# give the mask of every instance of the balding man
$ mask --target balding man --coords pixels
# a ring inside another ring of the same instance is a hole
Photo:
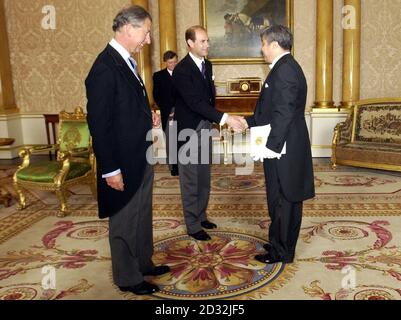
[[[237,130],[243,129],[246,125],[246,121],[242,118],[222,113],[215,108],[215,89],[213,79],[212,64],[206,58],[209,48],[209,39],[206,30],[201,26],[193,26],[186,30],[185,37],[189,53],[178,63],[173,73],[173,83],[177,92],[175,107],[175,116],[179,133],[194,132],[185,143],[179,140],[178,165],[184,217],[188,234],[193,238],[200,241],[207,241],[211,239],[205,229],[213,229],[217,227],[214,223],[208,220],[207,213],[210,191],[211,142],[211,138],[206,136],[207,132],[212,129],[212,122],[222,125],[226,123],[231,127]],[[186,149],[192,151],[190,163],[186,163]]]

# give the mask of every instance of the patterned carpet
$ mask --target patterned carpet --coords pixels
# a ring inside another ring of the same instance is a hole
[[[156,166],[154,197],[154,218],[155,262],[171,265],[171,272],[163,276],[150,279],[163,289],[155,295],[138,297],[132,294],[121,292],[112,284],[107,221],[97,219],[96,203],[85,186],[72,188],[68,202],[71,210],[70,215],[62,219],[56,216],[58,204],[56,197],[48,192],[29,191],[27,199],[28,207],[23,211],[17,211],[15,201],[7,209],[0,205],[0,299],[239,299],[314,299],[318,300],[401,299],[401,175],[397,173],[342,167],[332,172],[326,160],[315,160],[316,199],[305,202],[303,222],[295,264],[267,266],[252,259],[256,252],[262,252],[269,224],[262,167],[258,166],[252,176],[234,176],[234,166],[214,166],[213,171],[212,192],[209,208],[209,218],[218,224],[218,230],[210,233],[213,239],[208,242],[197,242],[186,236],[182,218],[178,179],[169,175],[166,166]],[[11,177],[16,167],[4,167],[0,168],[0,184],[12,192]],[[55,287],[45,288],[41,282],[54,272]]]

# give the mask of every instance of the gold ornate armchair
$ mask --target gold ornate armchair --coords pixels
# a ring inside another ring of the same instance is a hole
[[[86,120],[86,116],[81,107],[77,107],[73,113],[62,111],[59,115],[60,122],[58,132],[59,134],[58,143],[53,145],[45,145],[22,149],[19,154],[23,161],[15,173],[13,178],[13,182],[19,198],[19,207],[21,210],[26,207],[25,196],[23,192],[24,188],[40,189],[55,192],[60,202],[60,206],[59,217],[64,217],[67,212],[66,200],[69,187],[78,184],[89,184],[93,195],[96,199],[96,166],[95,159],[91,144],[91,138]],[[51,151],[57,151],[57,159],[52,161],[48,160],[35,163],[31,163],[30,158],[31,155]]]

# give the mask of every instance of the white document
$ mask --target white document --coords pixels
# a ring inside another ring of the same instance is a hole
[[[250,156],[256,160],[264,161],[262,160],[267,157],[266,153],[267,151],[266,144],[271,130],[271,126],[269,123],[268,125],[262,126],[251,127],[250,131],[251,133],[251,149]],[[286,141],[280,154],[271,151],[271,154],[276,154],[275,158],[280,159],[281,155],[286,154]]]

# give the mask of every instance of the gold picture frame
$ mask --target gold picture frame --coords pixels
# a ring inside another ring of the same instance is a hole
[[[265,63],[260,51],[260,31],[269,25],[278,24],[284,24],[293,31],[293,0],[247,0],[245,5],[239,5],[239,0],[214,1],[216,0],[200,0],[200,19],[202,26],[207,29],[211,45],[209,51],[208,59],[215,64],[256,64]]]

